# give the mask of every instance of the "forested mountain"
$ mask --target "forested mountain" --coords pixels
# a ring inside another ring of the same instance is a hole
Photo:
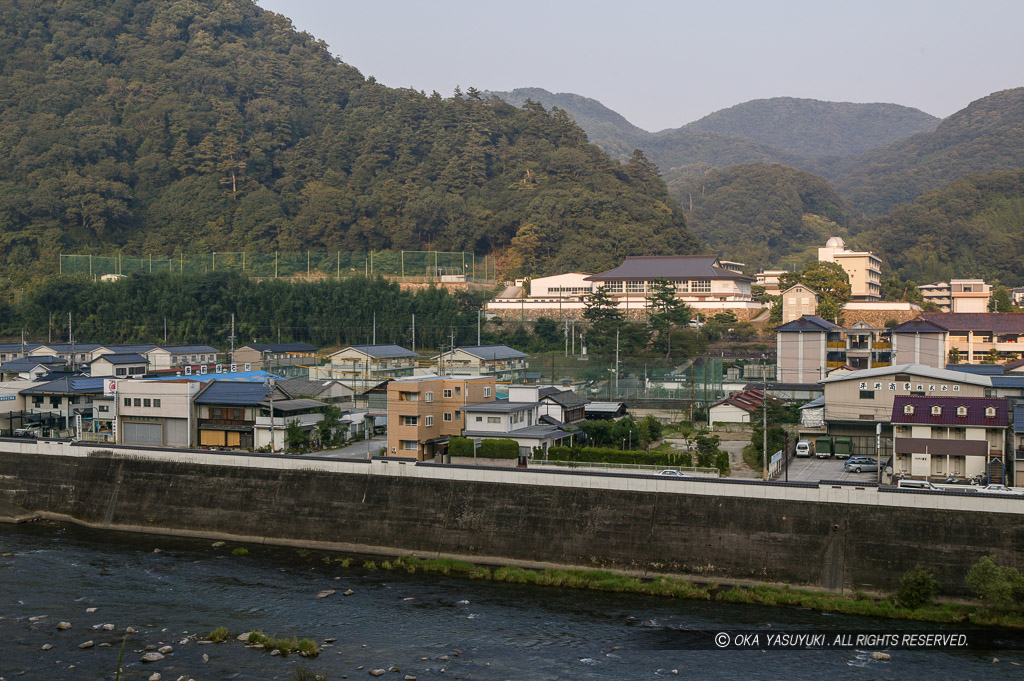
[[[813,158],[859,154],[920,132],[931,132],[941,120],[917,109],[894,104],[834,102],[786,97],[749,101],[711,114],[683,127],[688,131],[702,131],[749,139],[802,157]]]
[[[682,197],[684,207],[692,206],[687,215],[689,229],[716,253],[728,259],[739,260],[752,267],[787,265],[795,270],[802,259],[815,257],[817,247],[822,246],[830,236],[846,236],[851,219],[850,212],[826,180],[809,173],[780,165],[745,164],[710,170],[700,178],[682,179],[672,183],[671,190]]]
[[[586,141],[583,131],[562,113],[486,100],[474,88],[450,98],[381,86],[330,55],[325,44],[295,31],[287,19],[241,0],[0,0],[0,264],[44,262],[36,272],[52,271],[57,252],[125,249],[130,252],[417,248],[487,252],[507,246],[524,226],[544,239],[531,270],[608,268],[625,255],[692,252],[696,244],[685,228],[681,210],[667,197],[664,183],[642,158],[623,166]],[[33,270],[7,269],[15,279]]]
[[[1024,169],[966,176],[941,189],[927,193],[911,204],[896,208],[892,215],[878,219],[859,238],[882,256],[903,278],[922,283],[948,279],[956,276],[995,279],[1012,286],[1024,282]]]
[[[943,120],[933,132],[919,134],[855,158],[845,159],[830,168],[822,167],[822,171],[833,177],[837,191],[855,207],[870,215],[883,215],[899,204],[910,202],[929,190],[936,189],[967,174],[1024,168],[1024,87],[998,92],[973,102],[967,107]]]

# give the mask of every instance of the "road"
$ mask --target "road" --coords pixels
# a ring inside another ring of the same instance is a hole
[[[866,483],[877,482],[878,472],[850,473],[844,472],[845,459],[820,459],[814,457],[810,458],[790,458],[788,481],[815,482],[822,480],[837,480],[847,482],[862,482]],[[784,473],[777,478],[780,482],[787,479]]]

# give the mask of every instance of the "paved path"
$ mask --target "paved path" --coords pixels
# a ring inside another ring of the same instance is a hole
[[[346,458],[361,457],[366,457],[367,453],[374,456],[379,455],[381,447],[386,447],[387,443],[387,438],[383,435],[375,435],[371,439],[353,443],[344,447],[313,453],[318,456]]]

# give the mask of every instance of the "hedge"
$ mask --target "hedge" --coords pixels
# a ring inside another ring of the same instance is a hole
[[[473,456],[473,441],[467,438],[459,437],[455,437],[450,439],[448,447],[448,454],[452,456],[465,457],[469,457]]]
[[[555,461],[590,462],[675,466],[687,466],[692,465],[692,455],[687,452],[665,452],[633,451],[608,448],[584,447],[550,447],[548,453],[548,459]]]
[[[478,448],[477,455],[484,458],[492,458],[511,459],[518,458],[519,452],[519,444],[515,440],[509,439],[498,439],[484,438],[481,442]]]

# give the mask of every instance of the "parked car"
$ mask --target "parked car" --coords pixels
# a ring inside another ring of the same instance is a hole
[[[848,458],[843,468],[847,472],[852,472],[859,473],[869,471],[878,471],[878,462],[874,457],[858,456]]]
[[[910,489],[916,489],[934,491],[941,491],[941,488],[939,488],[927,480],[912,480],[902,479],[897,482],[897,488]]]
[[[802,439],[797,442],[795,450],[795,457],[812,457],[813,449],[812,443],[808,440]]]
[[[986,486],[978,488],[978,492],[985,493],[1007,494],[1016,495],[1024,495],[1024,490],[1020,490],[1012,488],[999,484],[991,484]]]
[[[679,471],[671,469],[667,469],[658,472],[657,475],[679,477],[688,477],[683,473]]]
[[[34,439],[43,437],[41,429],[35,428],[19,428],[21,429],[16,429],[12,432],[13,437]]]

